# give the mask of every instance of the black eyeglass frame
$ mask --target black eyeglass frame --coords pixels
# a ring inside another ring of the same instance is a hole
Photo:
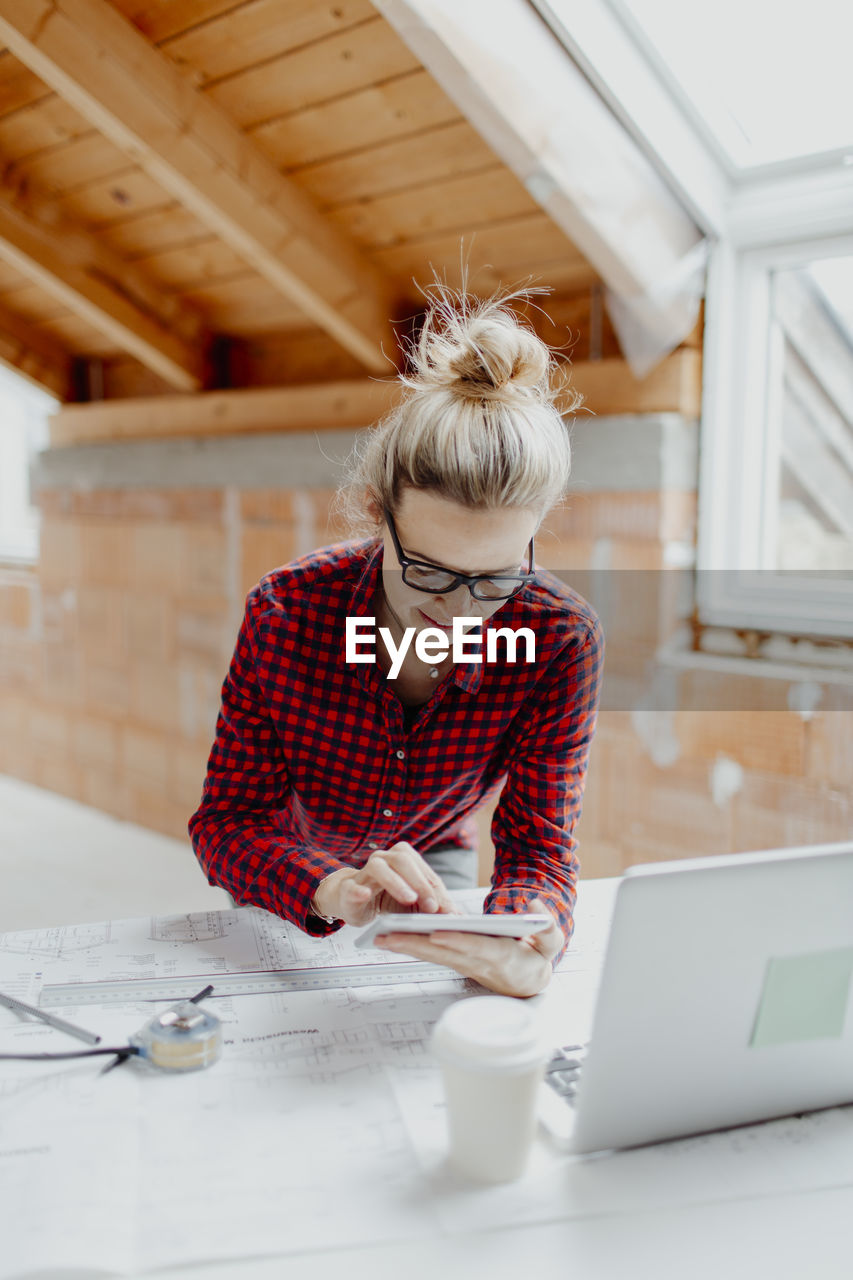
[[[406,556],[400,543],[393,517],[387,508],[384,513],[402,572],[403,582],[417,590],[431,594],[450,594],[462,583],[469,587],[472,597],[486,603],[493,603],[510,599],[535,577],[534,564],[534,539],[532,535],[528,548],[528,571],[522,575],[485,574],[473,575],[464,575],[432,562],[417,560]],[[427,587],[421,584],[412,582],[407,578],[407,570],[412,566],[441,572],[449,575],[453,579],[449,585],[438,588]],[[477,594],[476,585],[482,581],[516,583],[511,592],[505,596],[481,596]]]

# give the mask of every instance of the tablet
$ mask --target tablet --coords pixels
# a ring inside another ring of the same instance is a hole
[[[551,923],[551,916],[541,913],[467,914],[454,915],[445,913],[389,913],[378,916],[356,940],[354,945],[359,948],[371,946],[376,935],[398,932],[426,934],[438,931],[452,931],[520,939],[542,931]]]

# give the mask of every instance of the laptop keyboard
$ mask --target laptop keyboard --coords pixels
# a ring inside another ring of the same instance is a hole
[[[555,1051],[545,1070],[544,1081],[570,1106],[574,1105],[576,1090],[586,1053],[587,1044],[578,1045],[563,1045]]]

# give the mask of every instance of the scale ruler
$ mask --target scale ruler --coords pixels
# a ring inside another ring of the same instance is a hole
[[[381,965],[348,965],[312,968],[254,971],[239,973],[205,973],[164,978],[114,980],[44,985],[38,1002],[40,1007],[49,1007],[184,999],[196,994],[200,988],[211,983],[214,989],[210,999],[241,994],[311,991],[338,988],[458,979],[459,975],[455,970],[427,962],[392,962]]]

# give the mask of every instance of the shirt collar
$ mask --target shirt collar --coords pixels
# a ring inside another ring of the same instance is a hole
[[[349,616],[372,616],[372,598],[381,586],[381,572],[383,563],[384,547],[383,541],[379,538],[371,551],[369,542],[364,545],[369,552],[368,558],[351,594],[349,604]],[[461,663],[456,665],[453,671],[453,682],[464,691],[471,694],[477,693],[481,685],[483,677],[483,661]],[[485,661],[485,632],[493,625],[501,625],[500,620],[495,621],[496,615],[484,621],[481,631],[483,641],[481,651]],[[358,670],[365,670],[361,665]]]

